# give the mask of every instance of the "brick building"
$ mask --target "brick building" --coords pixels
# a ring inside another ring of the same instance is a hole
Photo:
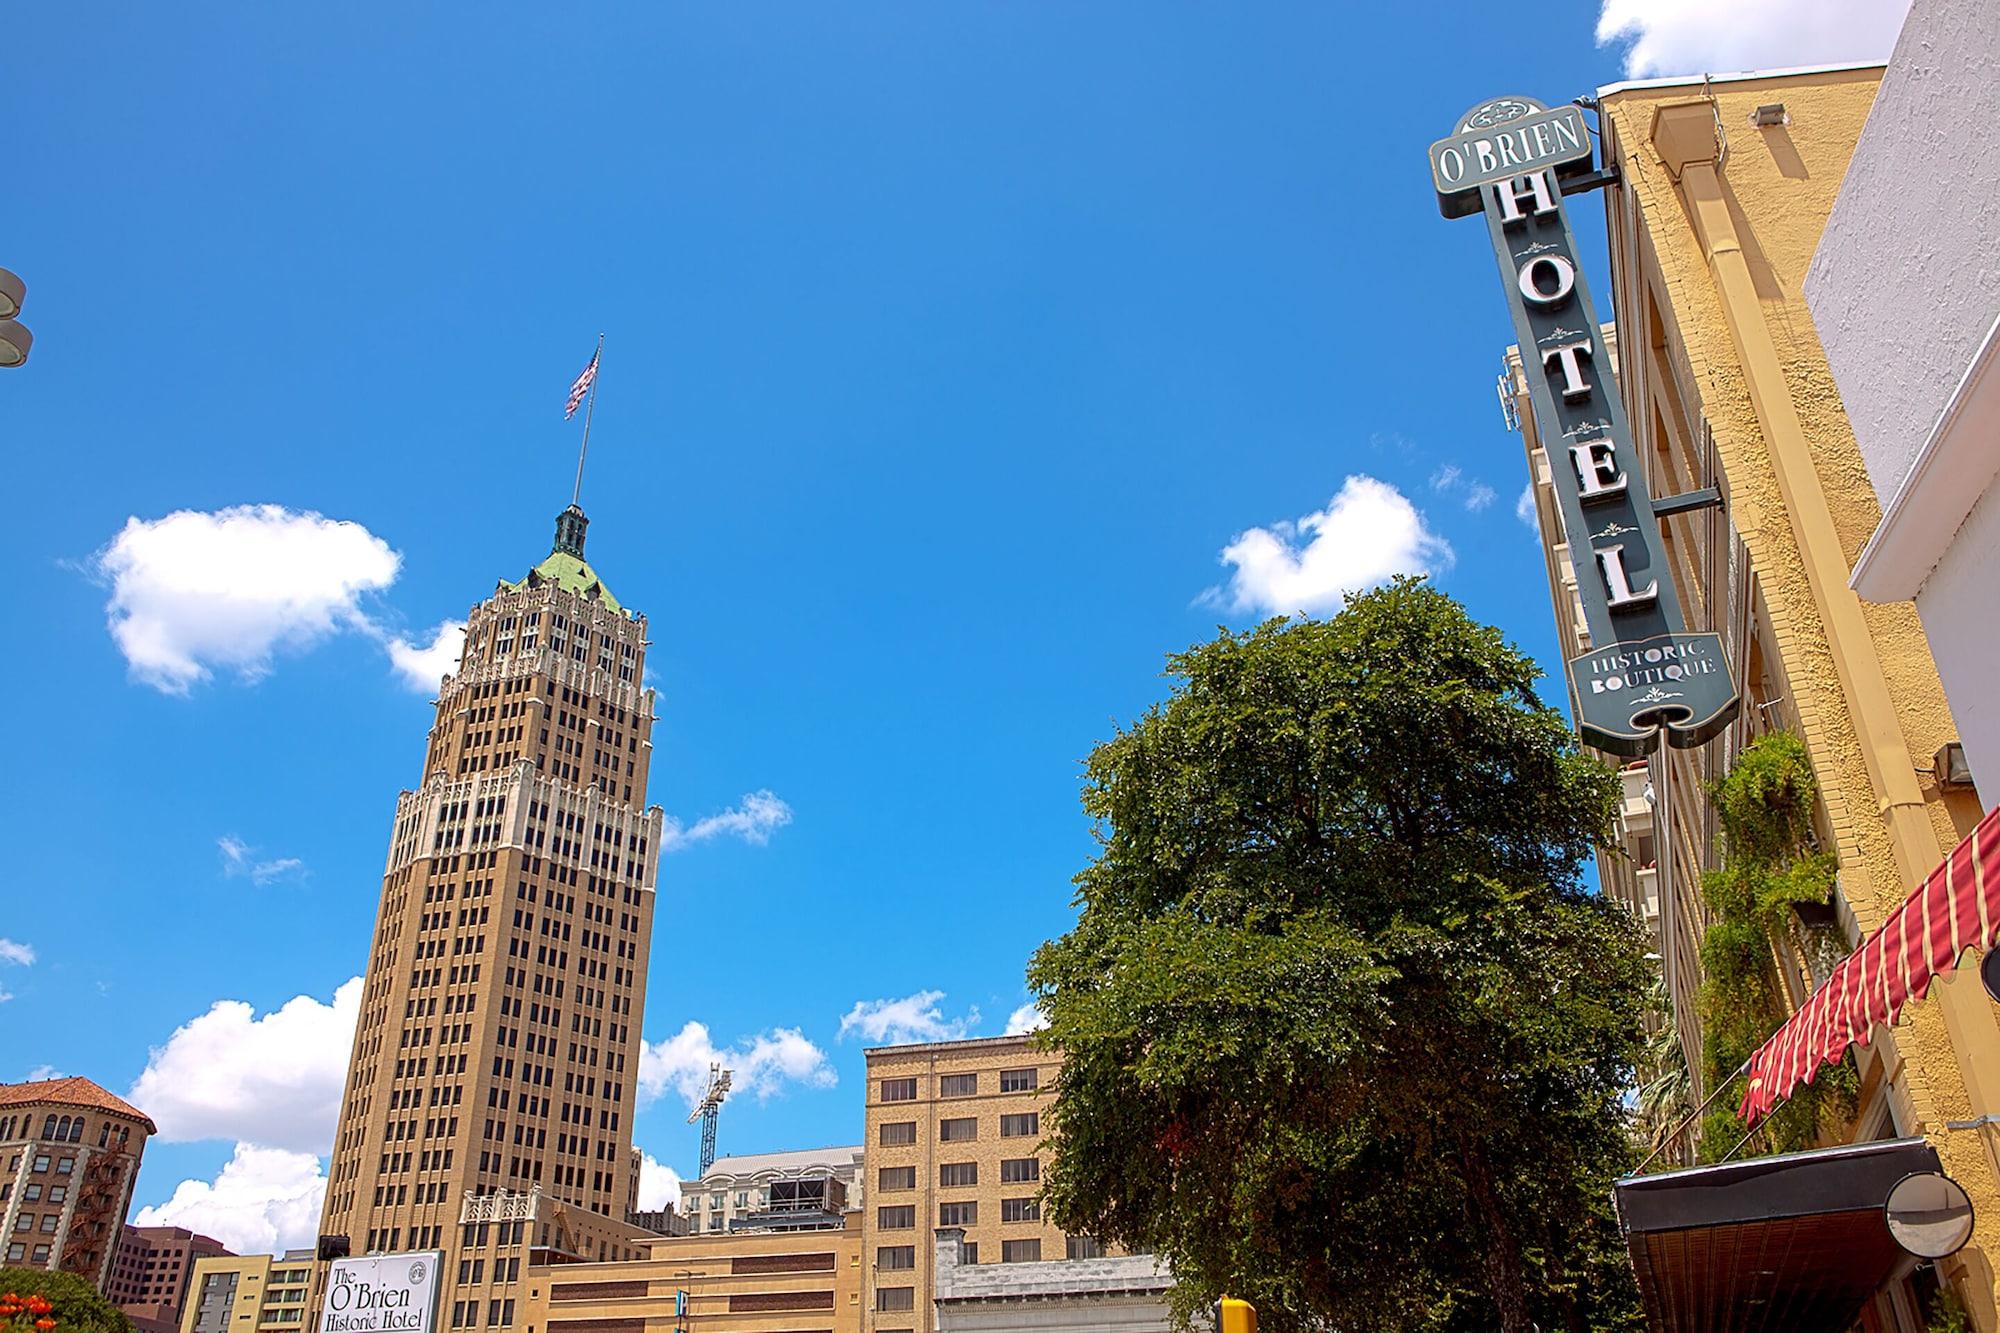
[[[157,1130],[150,1118],[87,1078],[67,1077],[0,1086],[0,1240],[6,1265],[46,1268],[76,1274],[102,1290],[108,1285],[146,1139]]]
[[[202,1258],[224,1257],[233,1254],[219,1240],[180,1227],[140,1227],[124,1225],[110,1279],[103,1290],[105,1297],[124,1311],[139,1333],[177,1333],[195,1262]]]

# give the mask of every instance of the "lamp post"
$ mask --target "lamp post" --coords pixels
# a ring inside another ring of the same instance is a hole
[[[8,270],[0,269],[0,368],[11,368],[23,364],[28,357],[33,339],[31,331],[16,321],[25,293],[25,285],[20,278]]]

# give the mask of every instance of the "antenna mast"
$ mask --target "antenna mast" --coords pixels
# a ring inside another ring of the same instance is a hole
[[[720,1107],[730,1090],[733,1071],[724,1068],[718,1063],[712,1063],[707,1087],[701,1100],[688,1117],[688,1123],[692,1124],[699,1120],[702,1126],[699,1176],[705,1177],[715,1160],[717,1124]]]

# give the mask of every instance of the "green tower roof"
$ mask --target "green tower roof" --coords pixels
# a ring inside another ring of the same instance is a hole
[[[558,516],[555,541],[552,551],[522,580],[503,583],[510,588],[517,588],[526,583],[552,582],[572,593],[601,600],[604,605],[615,613],[624,614],[624,608],[584,558],[584,540],[588,521],[580,508],[573,504]]]

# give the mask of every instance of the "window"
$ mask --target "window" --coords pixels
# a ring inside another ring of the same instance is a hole
[[[42,1215],[41,1226],[41,1232],[53,1234],[60,1223],[61,1214],[57,1213],[50,1213]]]
[[[976,1226],[978,1209],[976,1202],[942,1203],[939,1208],[939,1226]]]
[[[876,1310],[889,1312],[910,1311],[914,1309],[914,1287],[894,1287],[892,1288],[878,1288]]]
[[[939,1093],[940,1097],[961,1097],[977,1095],[977,1073],[972,1073],[944,1075],[940,1080]]]
[[[9,1261],[19,1261],[23,1259],[25,1254],[25,1246],[21,1243],[11,1243],[7,1249],[6,1256]]]
[[[49,1260],[50,1244],[37,1244],[32,1251],[33,1260],[38,1263],[45,1263]]]
[[[912,1229],[915,1225],[915,1205],[899,1205],[878,1208],[878,1227],[885,1230],[892,1229]]]
[[[1040,1163],[1038,1157],[1025,1159],[1003,1159],[1000,1164],[1000,1179],[1002,1183],[1028,1183],[1040,1181]]]
[[[947,1188],[976,1186],[978,1182],[978,1164],[974,1162],[941,1164],[939,1185]]]
[[[1072,1260],[1102,1258],[1105,1252],[1101,1243],[1092,1237],[1071,1235],[1066,1238],[1066,1258]]]
[[[50,1167],[50,1158],[46,1155],[36,1155],[33,1160],[31,1170],[35,1172],[47,1172]]]
[[[879,1130],[879,1142],[881,1146],[900,1146],[911,1145],[916,1142],[916,1123],[912,1121],[883,1123]]]
[[[1002,1210],[1001,1216],[1003,1222],[1015,1222],[1038,1221],[1040,1217],[1038,1200],[1032,1197],[1003,1199],[1001,1204]]]
[[[917,1079],[912,1078],[884,1079],[880,1081],[880,1100],[884,1102],[906,1102],[916,1100],[917,1094],[916,1087]]]
[[[977,1119],[972,1117],[953,1119],[946,1119],[939,1122],[939,1141],[967,1141],[977,1138]]]
[[[915,1246],[891,1246],[878,1248],[876,1265],[878,1269],[887,1271],[914,1270]]]
[[[977,1242],[962,1242],[960,1260],[962,1265],[973,1265],[979,1263]]]
[[[60,1175],[67,1175],[72,1173],[75,1159],[71,1157],[65,1157],[58,1160],[56,1164],[56,1173]]]
[[[1002,1070],[999,1076],[1000,1092],[1032,1091],[1038,1088],[1038,1070],[1034,1068]]]
[[[1018,1114],[1004,1115],[1000,1118],[1000,1133],[1002,1137],[1015,1137],[1034,1136],[1039,1134],[1039,1115],[1036,1111]]]
[[[889,1191],[914,1189],[916,1185],[916,1167],[912,1166],[880,1167],[878,1178],[880,1190]]]
[[[1007,1240],[1002,1241],[1002,1263],[1032,1262],[1041,1260],[1041,1243],[1038,1237],[1033,1239]]]

